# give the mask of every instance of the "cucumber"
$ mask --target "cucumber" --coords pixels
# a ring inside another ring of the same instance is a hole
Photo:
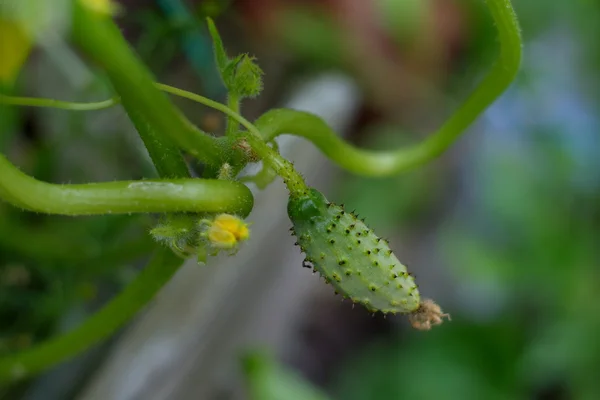
[[[379,237],[361,220],[352,213],[347,212],[340,206],[329,202],[317,189],[310,188],[305,192],[291,194],[288,204],[288,214],[293,224],[291,231],[297,238],[297,244],[306,255],[304,266],[311,267],[323,277],[340,294],[356,303],[362,304],[369,312],[396,313],[412,313],[416,316],[422,314],[420,294],[414,278],[392,252],[387,241]]]

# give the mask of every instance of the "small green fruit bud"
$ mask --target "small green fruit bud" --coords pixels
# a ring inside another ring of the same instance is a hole
[[[340,206],[328,202],[322,194],[313,188],[299,195],[292,195],[288,203],[288,214],[293,224],[292,232],[298,239],[297,243],[306,255],[307,262],[339,293],[373,312],[378,311],[385,313],[411,313],[411,324],[418,329],[427,329],[436,324],[441,323],[441,318],[446,316],[437,305],[430,300],[421,301],[420,294],[413,277],[393,253],[386,240],[381,239],[368,227],[352,213],[347,212]]]
[[[232,93],[243,98],[249,97],[249,98],[258,96],[262,90],[263,86],[262,76],[263,72],[256,62],[254,57],[252,57],[247,54],[242,54],[229,62],[222,73],[225,85]]]

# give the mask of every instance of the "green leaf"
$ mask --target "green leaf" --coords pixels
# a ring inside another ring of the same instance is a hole
[[[0,83],[11,84],[17,77],[31,50],[31,40],[27,33],[17,22],[5,19],[0,16]]]
[[[209,32],[213,42],[213,45],[217,66],[221,74],[223,81],[223,72],[227,67],[230,61],[225,50],[224,46],[218,31],[213,21],[210,17],[207,17],[207,21]]]
[[[243,359],[243,364],[247,380],[249,386],[250,398],[254,400],[329,400],[326,395],[294,373],[282,367],[269,357],[261,353],[252,353],[247,355]]]
[[[262,90],[263,86],[262,77],[264,73],[255,61],[255,57],[246,54],[242,54],[232,59],[228,57],[222,41],[217,29],[212,19],[207,17],[208,28],[213,42],[214,53],[218,69],[222,80],[225,86],[232,96],[242,98],[258,96]]]

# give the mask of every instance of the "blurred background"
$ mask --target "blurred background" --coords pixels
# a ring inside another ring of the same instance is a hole
[[[414,332],[403,317],[373,316],[333,295],[333,289],[301,267],[302,258],[287,233],[286,192],[279,180],[256,197],[252,239],[235,258],[222,257],[203,267],[189,261],[142,314],[111,340],[45,374],[0,389],[0,399],[318,399],[321,395],[343,400],[440,399],[600,399],[600,138],[599,134],[600,2],[585,0],[514,0],[525,40],[523,67],[515,83],[445,155],[424,167],[387,179],[361,178],[340,170],[304,140],[281,136],[281,152],[292,159],[310,183],[336,202],[357,210],[415,274],[423,296],[434,298],[453,319],[429,332]],[[365,148],[384,149],[418,141],[439,127],[487,71],[498,51],[494,27],[482,0],[120,0],[126,12],[116,20],[127,38],[160,81],[223,101],[225,93],[219,81],[203,19],[214,17],[230,55],[246,52],[256,55],[266,74],[264,94],[243,104],[243,115],[252,120],[273,107],[288,107],[316,112],[349,141]],[[151,216],[115,216],[70,219],[25,213],[0,202],[0,355],[23,349],[73,327],[121,290],[142,268],[154,245],[146,233],[153,223]],[[128,119],[120,108],[87,113],[0,106],[0,150],[21,168],[41,180],[71,183],[149,177],[155,173]],[[60,18],[47,18],[48,31],[36,44],[15,81],[1,83],[16,95],[87,101],[105,99],[111,94],[92,66],[58,35]],[[225,125],[220,115],[195,104],[174,99],[194,123],[218,135]]]

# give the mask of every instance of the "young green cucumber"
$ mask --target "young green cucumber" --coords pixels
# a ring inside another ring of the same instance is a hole
[[[393,253],[386,240],[380,238],[361,220],[351,213],[345,212],[342,207],[329,202],[320,192],[314,189],[309,189],[301,194],[292,194],[288,203],[288,213],[293,225],[292,231],[297,237],[297,243],[306,255],[305,266],[309,266],[322,275],[326,282],[331,284],[339,293],[355,302],[364,305],[370,312],[380,311],[384,313],[416,313],[420,311],[421,303],[419,291],[413,277]]]

